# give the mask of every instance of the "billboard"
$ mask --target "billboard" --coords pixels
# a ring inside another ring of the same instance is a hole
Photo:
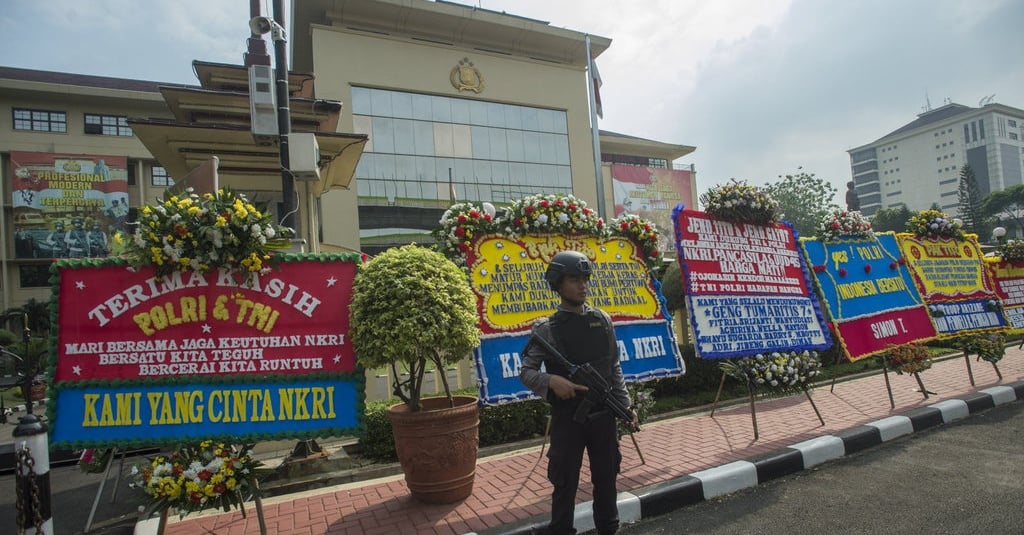
[[[616,164],[611,164],[611,171],[616,218],[626,214],[637,215],[654,223],[661,231],[659,247],[661,251],[672,251],[671,234],[668,230],[672,228],[672,212],[675,206],[681,203],[689,205],[695,201],[693,176],[691,171]]]
[[[128,215],[127,157],[121,156],[28,152],[12,151],[10,155],[13,224],[16,258],[64,258],[103,257],[109,254],[110,238],[116,230],[124,230]]]

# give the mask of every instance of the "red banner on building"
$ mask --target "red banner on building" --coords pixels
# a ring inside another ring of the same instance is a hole
[[[122,156],[88,155],[12,151],[10,156],[11,164],[11,184],[16,258],[104,257],[109,253],[110,236],[117,230],[123,230],[128,216],[127,158]]]

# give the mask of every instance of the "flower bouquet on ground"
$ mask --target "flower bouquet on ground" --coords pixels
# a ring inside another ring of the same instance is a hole
[[[809,381],[821,373],[820,357],[817,351],[798,351],[773,352],[768,354],[760,354],[722,362],[720,366],[724,373],[748,384],[753,388],[763,388],[781,391],[804,388]]]
[[[1002,260],[1010,262],[1024,262],[1024,241],[1011,239],[1001,245],[997,252],[998,255]]]
[[[873,233],[870,221],[858,211],[834,210],[824,216],[818,227],[817,236],[824,242],[835,241],[845,238],[863,239],[872,237]]]
[[[933,363],[928,348],[925,346],[913,343],[898,345],[889,345],[885,353],[881,356],[888,367],[892,368],[899,374],[910,374],[922,372],[930,368]]]
[[[778,221],[779,214],[779,203],[766,190],[733,180],[729,183],[713,187],[699,197],[706,213],[717,218],[739,223],[749,223],[764,225]]]
[[[244,500],[258,492],[257,479],[262,473],[262,464],[251,456],[252,445],[235,446],[206,440],[196,445],[182,446],[168,456],[160,455],[152,458],[145,465],[133,467],[131,487],[140,489],[151,497],[149,511],[166,511],[170,508],[175,508],[182,517],[189,513],[209,509],[221,509],[228,512],[232,506],[241,506]]]
[[[961,225],[953,221],[948,215],[941,211],[933,209],[923,210],[912,216],[906,225],[906,230],[919,238],[951,238],[962,242],[966,237]]]
[[[114,236],[115,245],[121,247],[134,265],[154,265],[159,278],[176,271],[190,271],[205,272],[221,266],[237,269],[248,275],[268,272],[274,259],[271,250],[288,248],[294,232],[289,228],[276,225],[270,213],[263,213],[247,200],[244,195],[222,188],[214,194],[208,193],[199,196],[189,187],[183,195],[167,194],[159,204],[142,206],[136,230],[128,237],[120,233]]]
[[[954,339],[955,347],[964,352],[965,355],[976,354],[979,360],[983,360],[995,364],[999,362],[1005,354],[1005,342],[1006,336],[1004,332],[989,332],[987,333],[977,333],[963,334],[958,336]]]
[[[90,448],[82,451],[78,463],[79,469],[84,473],[101,473],[105,471],[113,455],[113,448],[103,449],[94,449]]]

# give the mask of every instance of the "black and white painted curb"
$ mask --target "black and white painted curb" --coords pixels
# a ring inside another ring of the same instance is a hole
[[[659,515],[690,505],[747,488],[822,464],[909,434],[952,422],[997,406],[1024,398],[1024,380],[983,389],[957,399],[949,399],[899,415],[889,417],[831,435],[821,436],[746,460],[737,461],[617,495],[620,520],[624,525]],[[579,534],[594,529],[591,501],[576,505],[575,526]],[[488,530],[480,533],[490,535],[524,535],[547,524],[547,518],[524,525]]]

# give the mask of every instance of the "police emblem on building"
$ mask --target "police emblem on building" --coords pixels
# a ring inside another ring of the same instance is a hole
[[[456,66],[452,68],[450,75],[450,80],[453,87],[459,91],[472,91],[479,94],[484,88],[484,80],[480,72],[467,58],[463,58]]]

